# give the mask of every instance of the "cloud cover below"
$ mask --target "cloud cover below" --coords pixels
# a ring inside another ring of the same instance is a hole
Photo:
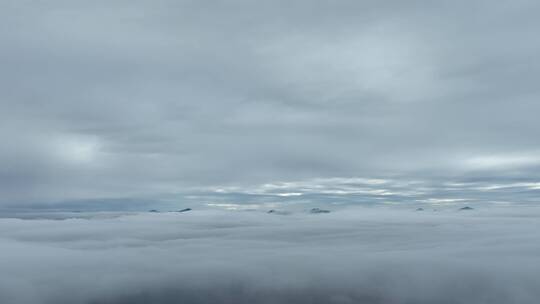
[[[0,269],[0,302],[19,304],[47,303],[164,303],[491,303],[536,303],[540,295],[540,235],[537,229],[540,215],[540,207],[488,207],[471,211],[442,210],[418,212],[393,208],[346,208],[327,214],[313,214],[294,212],[288,215],[268,214],[262,212],[206,210],[183,213],[139,213],[112,217],[94,215],[88,218],[58,220],[40,219],[26,220],[11,218],[0,219]]]

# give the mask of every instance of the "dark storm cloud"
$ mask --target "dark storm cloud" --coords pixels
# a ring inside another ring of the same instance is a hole
[[[538,92],[540,38],[537,33],[540,6],[534,1],[407,1],[256,1],[95,1],[88,3],[69,1],[7,1],[0,3],[0,133],[3,145],[0,149],[0,173],[1,205],[73,200],[139,198],[159,199],[159,195],[215,185],[251,186],[268,182],[344,176],[468,177],[538,178],[539,153]]]
[[[540,284],[538,273],[540,267],[537,223],[539,214],[538,207],[490,207],[458,212],[455,208],[445,209],[438,212],[356,207],[325,214],[310,214],[295,212],[288,215],[273,215],[260,212],[192,211],[188,213],[149,213],[115,217],[94,216],[86,219],[40,220],[0,219],[0,269],[0,302],[13,304],[84,303],[187,303],[341,303],[537,303]]]

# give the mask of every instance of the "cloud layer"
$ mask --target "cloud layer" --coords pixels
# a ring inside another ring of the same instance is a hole
[[[538,1],[454,1],[450,2],[396,1],[275,1],[262,3],[249,1],[94,1],[90,3],[6,0],[0,4],[0,115],[2,144],[0,148],[0,204],[32,204],[78,200],[130,198],[150,198],[204,186],[244,186],[251,183],[351,176],[384,177],[399,175],[410,177],[501,176],[538,178],[538,136],[538,90],[540,41],[537,31],[540,22]]]
[[[94,215],[86,219],[47,220],[0,219],[0,269],[0,302],[13,304],[56,303],[187,303],[502,303],[536,303],[539,296],[540,247],[537,227],[540,211],[537,207],[493,207],[468,211],[445,210],[436,212],[426,210],[421,212],[384,208],[349,208],[327,214],[312,214],[297,212],[285,215],[238,211],[195,211],[184,213],[133,214],[116,217]]]

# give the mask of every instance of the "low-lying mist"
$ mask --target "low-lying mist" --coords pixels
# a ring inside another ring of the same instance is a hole
[[[486,207],[473,210],[417,211],[378,207],[370,208],[350,207],[325,214],[294,212],[289,214],[239,211],[198,210],[182,213],[141,213],[110,217],[93,216],[60,220],[0,218],[0,303],[12,304],[59,303],[111,304],[116,303],[266,303],[487,303],[491,304],[537,303],[540,298],[540,208],[528,206],[512,207]]]

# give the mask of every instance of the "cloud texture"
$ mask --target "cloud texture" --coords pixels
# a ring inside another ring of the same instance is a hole
[[[45,219],[24,220],[11,218],[0,220],[0,269],[0,302],[12,304],[57,303],[160,303],[467,303],[537,303],[539,296],[540,247],[537,227],[540,211],[537,207],[504,208],[500,207],[469,211],[420,211],[380,208],[348,208],[328,214],[310,214],[302,212],[280,215],[241,211],[194,211],[187,213],[130,214],[112,218],[102,215],[84,219],[49,220]]]
[[[96,1],[89,3],[59,0],[45,1],[5,0],[0,3],[0,138],[0,205],[33,204],[82,200],[153,199],[195,187],[236,186],[303,179],[360,176],[372,177],[405,176],[413,179],[421,177],[539,178],[538,138],[540,104],[538,100],[540,7],[537,1],[304,1]]]

